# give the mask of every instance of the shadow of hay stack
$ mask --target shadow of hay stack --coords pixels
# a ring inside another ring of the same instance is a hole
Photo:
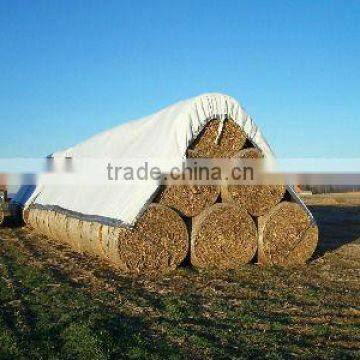
[[[320,235],[318,245],[315,251],[314,257],[317,258],[322,257],[325,253],[333,251],[344,245],[348,244],[360,239],[360,206],[328,205],[308,205],[315,218],[319,227],[319,231]]]

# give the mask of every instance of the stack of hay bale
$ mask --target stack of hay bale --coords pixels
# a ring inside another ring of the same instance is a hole
[[[67,244],[77,251],[99,256],[113,264],[123,271],[131,273],[166,272],[173,270],[188,258],[193,266],[200,268],[235,269],[247,263],[254,262],[265,265],[293,265],[305,263],[311,256],[316,248],[318,237],[318,229],[311,215],[304,207],[293,201],[286,188],[281,185],[242,185],[224,184],[220,186],[214,185],[171,185],[161,187],[155,200],[141,215],[133,228],[114,226],[94,221],[89,221],[55,208],[50,209],[37,206],[29,206],[24,212],[24,221],[38,233]],[[187,151],[187,158],[259,158],[263,156],[249,141],[245,133],[236,123],[229,119],[225,121],[221,136],[217,142],[219,120],[213,120],[207,123],[203,130]]]
[[[312,255],[317,245],[318,235],[318,229],[311,215],[305,208],[294,202],[283,185],[241,185],[225,184],[221,186],[198,186],[194,193],[192,186],[171,186],[164,189],[160,196],[159,202],[177,210],[184,216],[191,218],[192,223],[190,256],[191,262],[195,267],[206,268],[233,269],[254,260],[261,264],[292,265],[305,263]],[[202,158],[235,158],[254,159],[262,157],[262,153],[251,145],[242,129],[231,120],[226,120],[220,141],[216,141],[219,120],[213,120],[206,125],[203,131],[188,151],[188,157]]]

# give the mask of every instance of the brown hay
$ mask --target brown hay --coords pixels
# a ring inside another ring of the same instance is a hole
[[[41,235],[45,235],[46,231],[46,227],[45,222],[46,221],[45,216],[45,211],[43,210],[37,209],[34,221],[34,228],[38,234],[39,233]]]
[[[218,143],[216,143],[220,120],[213,120],[206,124],[206,125],[201,133],[187,151],[187,158],[229,158],[242,149],[246,141],[246,133],[232,120],[225,120],[223,130]],[[221,187],[213,185],[202,185],[198,186],[192,185],[171,185],[163,187],[158,198],[158,202],[176,210],[185,216],[192,217],[199,215],[203,211],[215,203],[219,196]]]
[[[176,210],[185,216],[192,217],[199,215],[203,210],[215,203],[220,193],[220,187],[216,186],[200,185],[201,186],[177,185],[170,185],[163,188],[158,198],[158,202],[171,208]]]
[[[34,208],[29,208],[26,210],[27,214],[26,217],[27,221],[27,225],[30,227],[37,233],[47,237],[52,237],[51,232],[52,223],[49,218],[52,212],[51,211]]]
[[[221,120],[213,120],[208,122],[200,134],[189,148],[187,152],[187,158],[231,158],[243,148],[247,139],[245,132],[233,120],[229,119],[230,120],[225,120],[223,130],[218,143],[216,143],[220,121]]]
[[[51,212],[52,211],[47,210],[43,210],[42,212],[43,222],[43,235],[47,236],[45,237],[51,238],[51,232],[50,227],[51,229],[51,224],[49,220]]]
[[[207,209],[198,217],[194,219],[193,228],[191,238],[191,262],[194,266],[202,268],[233,269],[240,267],[243,264],[249,263],[255,255],[257,247],[257,231],[255,223],[249,214],[242,208],[233,204],[224,204],[218,203]]]
[[[31,207],[24,210],[24,220],[27,226],[31,228],[35,233],[40,234],[61,242],[65,242],[66,236],[63,218],[66,216],[55,211],[49,210],[45,210]]]
[[[73,248],[74,249],[79,252],[82,252],[81,245],[80,247],[81,241],[81,235],[83,223],[83,221],[73,217],[67,216],[65,222],[65,232],[64,236],[66,236],[68,242]]]
[[[35,208],[30,208],[29,211],[29,223],[31,228],[37,233],[37,214],[38,210]]]
[[[176,212],[162,205],[152,204],[145,212],[139,220],[133,229],[119,228],[114,228],[107,226],[103,226],[101,240],[104,253],[110,262],[114,263],[124,271],[132,273],[163,273],[175,269],[184,259],[188,251],[188,235],[185,223]]]
[[[53,214],[53,218],[51,229],[52,236],[54,240],[70,245],[72,245],[69,240],[68,236],[67,235],[67,217],[65,214],[54,211]]]
[[[29,224],[36,232],[64,243],[68,243],[76,251],[89,253],[106,259],[123,270],[131,273],[152,272],[166,272],[174,269],[183,261],[187,254],[189,245],[187,228],[184,222],[176,212],[162,205],[152,204],[141,217],[133,229],[109,226],[94,222],[85,221],[53,211],[32,208],[29,212]]]
[[[35,231],[36,231],[34,225],[35,225],[35,221],[36,209],[32,208],[28,208],[28,215],[26,225],[28,226]]]
[[[259,216],[263,215],[281,201],[284,195],[286,188],[282,185],[229,185],[225,184],[221,186],[221,194],[223,202],[233,202],[245,208],[252,216]],[[237,158],[246,159],[258,159],[263,157],[260,151],[254,148],[241,150],[236,156]]]
[[[292,265],[299,264],[304,264],[312,255],[317,245],[318,239],[318,227],[313,222],[306,210],[296,203],[286,202],[282,202],[274,207],[268,214],[263,217],[259,218],[258,226],[259,230],[258,258],[258,262],[262,264]]]
[[[25,208],[24,210],[23,208],[23,220],[26,225],[29,225],[29,223],[30,209],[29,208]]]
[[[80,236],[79,246],[82,251],[89,253],[93,255],[102,256],[103,250],[101,244],[101,232],[102,224],[96,222],[82,221],[82,224]]]
[[[57,212],[53,211],[49,211],[48,217],[49,231],[49,237],[53,239],[55,239],[55,235],[54,230],[56,222],[56,216]]]
[[[133,236],[131,230],[121,227],[116,227],[105,225],[103,225],[101,231],[100,238],[100,242],[102,250],[102,256],[111,263],[117,266],[120,270],[125,271],[127,270],[126,264],[124,264],[120,257],[120,252],[119,247],[120,239]]]

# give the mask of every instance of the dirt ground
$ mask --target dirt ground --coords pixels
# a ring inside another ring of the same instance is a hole
[[[117,359],[122,358],[145,359],[262,358],[280,359],[297,358],[360,358],[360,196],[341,195],[333,197],[316,196],[305,199],[318,222],[320,229],[320,243],[315,255],[308,265],[286,269],[275,267],[260,268],[254,264],[245,266],[236,271],[218,272],[200,272],[190,268],[184,268],[162,278],[132,278],[124,276],[101,261],[73,252],[69,248],[33,234],[24,228],[0,228],[0,359],[50,358],[87,359]]]

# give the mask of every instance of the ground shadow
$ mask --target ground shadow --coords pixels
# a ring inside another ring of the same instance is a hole
[[[336,205],[332,206],[326,205],[316,205],[312,206],[308,206],[317,221],[319,228],[319,243],[315,253],[315,258],[323,256],[326,252],[334,250],[344,245],[352,242],[360,238],[360,206],[344,206]]]

